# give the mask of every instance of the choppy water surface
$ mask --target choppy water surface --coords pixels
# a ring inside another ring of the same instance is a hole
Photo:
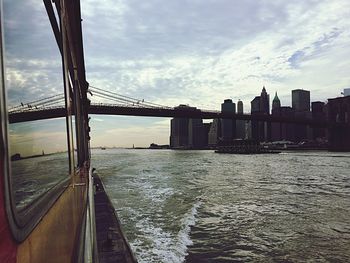
[[[211,151],[125,150],[94,150],[93,155],[93,164],[102,178],[113,203],[117,210],[128,238],[139,262],[325,262],[350,262],[350,154],[337,154],[324,152],[296,153],[285,153],[277,155],[226,155],[216,154]]]
[[[65,179],[69,176],[68,157],[68,153],[54,153],[56,154],[51,154],[40,156],[33,158],[24,159],[11,162],[12,184],[14,192],[14,197],[17,208],[22,208],[34,201],[37,198],[49,190],[59,182]]]

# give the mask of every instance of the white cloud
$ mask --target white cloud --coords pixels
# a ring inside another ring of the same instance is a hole
[[[85,59],[88,81],[91,85],[133,97],[165,105],[173,106],[183,103],[207,109],[218,109],[224,98],[242,99],[245,105],[245,110],[249,111],[250,101],[259,94],[264,84],[271,95],[277,90],[283,105],[290,104],[290,94],[292,89],[301,88],[310,90],[312,100],[322,100],[339,95],[342,88],[350,86],[349,72],[350,62],[350,2],[346,0],[322,1],[310,0],[282,1],[261,1],[249,0],[241,1],[223,0],[189,1],[182,0],[174,1],[151,0],[142,2],[134,0],[103,1],[87,0],[82,2],[83,27]],[[57,65],[44,57],[33,58],[36,49],[31,49],[22,43],[37,43],[30,37],[43,38],[50,32],[47,27],[44,35],[39,29],[38,34],[16,31],[19,35],[4,35],[11,38],[8,81],[13,88],[13,98],[17,98],[25,86],[27,97],[39,97],[60,89],[61,78],[53,72]],[[29,28],[44,29],[38,26],[45,12],[42,5],[39,20],[31,19],[26,12],[20,10],[20,5],[15,5],[15,12],[11,12],[6,25],[8,29],[17,30],[21,28],[12,17],[19,14],[27,24],[23,25],[25,30]],[[156,123],[136,123],[120,131],[120,136],[131,136],[132,130],[149,134],[155,138],[168,138],[169,134],[162,134],[151,128]],[[103,119],[112,130],[114,124]],[[50,45],[56,45],[51,34]],[[104,101],[95,97],[91,97],[95,102]],[[170,124],[163,123],[159,129],[164,128]],[[29,42],[16,41],[16,37]],[[46,47],[47,55],[53,53]],[[5,1],[5,6],[13,1]],[[136,120],[129,118],[131,123]]]
[[[170,50],[168,55],[161,52],[157,57],[153,50],[141,57],[133,60],[131,55],[127,61],[104,58],[102,65],[110,68],[107,75],[93,70],[99,67],[99,63],[94,64],[90,73],[90,83],[98,83],[99,87],[108,88],[137,97],[145,96],[152,101],[173,106],[183,102],[204,108],[219,108],[221,101],[227,97],[242,98],[249,110],[250,100],[260,92],[262,85],[266,85],[269,92],[273,94],[276,89],[283,97],[289,97],[291,89],[300,88],[310,89],[313,97],[318,99],[336,96],[341,88],[350,84],[346,70],[349,66],[349,61],[344,60],[350,49],[345,43],[349,43],[350,9],[347,1],[301,1],[290,3],[280,1],[274,5],[264,2],[258,3],[253,7],[247,2],[236,3],[237,9],[250,10],[252,22],[243,21],[233,26],[238,35],[241,27],[246,29],[247,36],[242,37],[246,40],[238,45],[236,39],[221,35],[222,31],[212,32],[212,28],[221,29],[230,18],[233,22],[242,16],[236,13],[227,14],[223,8],[223,3],[230,5],[231,1],[217,3],[211,2],[207,5],[203,4],[193,17],[193,23],[186,24],[176,23],[176,25],[189,28],[190,32],[200,28],[202,36],[212,36],[212,40],[202,43],[203,48],[197,49],[196,35],[184,41],[185,48],[178,48],[179,42],[173,42],[175,53]],[[221,20],[198,16],[213,12],[204,8],[217,8],[216,12],[224,14]],[[163,32],[173,33],[174,24],[166,19],[161,23]],[[259,28],[259,32],[253,29],[257,22],[267,23],[266,28]],[[152,26],[159,14],[155,11],[155,17],[151,22]],[[179,14],[186,20],[191,14]],[[214,52],[202,52],[210,47]],[[148,10],[152,4],[148,3],[144,9]],[[163,41],[167,36],[161,35],[159,39]],[[213,47],[213,43],[218,43],[217,48]],[[175,40],[169,34],[168,39]],[[301,54],[296,62],[298,52]],[[131,1],[129,9],[133,9]],[[129,40],[133,41],[132,34]]]

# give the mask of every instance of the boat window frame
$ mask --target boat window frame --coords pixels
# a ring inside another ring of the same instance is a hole
[[[75,173],[74,160],[74,156],[71,156],[72,151],[74,152],[74,147],[69,142],[70,138],[74,138],[72,126],[72,112],[67,109],[68,107],[73,108],[71,101],[73,100],[70,95],[69,88],[66,84],[67,76],[69,72],[66,61],[67,57],[61,52],[62,75],[63,79],[62,86],[66,94],[65,98],[69,105],[65,105],[67,111],[66,120],[66,128],[67,150],[69,166],[69,171],[66,177],[62,179],[54,186],[34,200],[26,207],[20,210],[16,207],[11,177],[11,161],[8,148],[9,144],[9,139],[8,129],[9,119],[7,107],[7,98],[5,66],[4,47],[4,31],[3,8],[3,1],[0,0],[0,103],[0,139],[1,143],[0,156],[3,163],[4,188],[5,198],[5,207],[9,225],[14,239],[18,242],[24,241],[60,196],[69,186]],[[61,28],[64,22],[60,21],[56,24]],[[52,9],[53,2],[44,0],[44,3],[50,2]],[[63,37],[61,32],[66,30],[60,30],[60,36]],[[60,50],[59,42],[57,46]],[[69,127],[68,122],[71,124]]]

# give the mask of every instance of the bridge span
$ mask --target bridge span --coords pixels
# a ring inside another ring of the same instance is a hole
[[[254,114],[243,114],[223,113],[219,111],[203,110],[192,108],[181,108],[177,107],[173,108],[167,107],[143,107],[119,105],[97,104],[91,104],[89,108],[89,114],[110,115],[139,116],[157,117],[180,118],[207,119],[215,119],[219,118],[223,119],[244,120],[248,121],[252,120],[269,122],[286,123],[304,124],[316,127],[325,127],[343,126],[344,124],[301,118],[294,118],[278,117],[270,115]],[[9,123],[15,123],[55,118],[65,117],[67,113],[64,107],[52,107],[45,109],[36,109],[24,111],[12,112],[9,113]]]

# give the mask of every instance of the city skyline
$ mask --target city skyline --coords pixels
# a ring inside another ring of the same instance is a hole
[[[350,3],[346,1],[297,1],[292,4],[286,1],[268,2],[244,1],[222,1],[175,1],[169,2],[150,1],[141,4],[137,1],[106,1],[100,4],[97,10],[93,0],[82,3],[83,29],[86,33],[84,41],[87,67],[87,77],[91,84],[127,95],[170,106],[187,104],[194,107],[219,110],[224,99],[243,100],[245,112],[250,112],[250,102],[260,91],[264,84],[271,95],[277,91],[282,104],[291,106],[290,90],[301,88],[311,91],[311,101],[322,100],[339,95],[342,90],[350,85],[350,81],[346,69],[350,67],[350,49],[347,44],[350,40]],[[123,118],[114,118],[115,122],[122,121],[121,130],[114,127],[117,137],[126,138],[118,143],[129,147],[134,143],[139,146],[147,146],[152,142],[168,145],[170,132],[170,119],[150,119],[139,128],[133,119],[128,122]],[[108,143],[108,139],[104,140],[102,135],[92,130],[96,144]],[[104,25],[98,39],[94,39],[95,28]],[[145,134],[154,136],[152,141],[140,140]],[[161,132],[154,130],[154,125],[162,128]],[[111,30],[118,23],[116,30]],[[105,135],[110,139],[114,136]]]
[[[161,134],[157,137],[159,140],[156,139],[151,141],[147,144],[138,144],[133,143],[132,145],[96,145],[93,146],[95,147],[105,146],[110,147],[124,147],[129,148],[134,147],[148,147],[152,143],[163,145],[167,144],[172,145],[172,138],[171,140],[172,133],[171,131],[173,126],[174,118],[152,117],[147,117],[145,118],[157,119],[161,119],[163,120],[159,123],[163,123],[164,118],[167,129],[162,126],[162,132],[166,132],[167,135]],[[311,116],[312,111],[311,107],[313,103],[317,103],[326,104],[328,99],[333,99],[329,98],[323,101],[315,101],[303,102],[304,109],[300,110],[298,105],[293,107],[291,102],[289,106],[279,101],[279,107],[284,108],[282,109],[289,108],[295,110],[298,115],[301,110],[309,114],[307,116]],[[270,95],[263,85],[262,94],[266,94],[268,100],[266,101],[267,105],[263,106],[263,108],[260,108],[259,112],[263,112],[267,114],[273,114],[273,100],[270,100]],[[230,99],[226,99],[220,103],[221,107],[221,111],[225,111],[225,104],[230,103],[233,105],[229,107],[229,111],[238,112],[238,102],[242,104],[241,99],[235,102]],[[136,138],[135,142],[139,142],[140,138],[140,134],[145,134],[145,131],[140,127],[135,127],[139,133],[134,135],[130,134],[130,130],[124,130],[125,134],[124,137],[128,136]],[[296,89],[291,91],[290,98],[291,101],[299,101],[299,99],[293,98],[295,92],[302,93],[307,93],[310,97],[310,91],[300,89]],[[212,124],[214,120],[205,120],[199,119],[203,124]],[[184,107],[197,108],[193,105],[187,105],[181,104],[176,107]],[[193,121],[197,121],[197,119],[193,119],[188,118],[186,126],[187,126]],[[121,117],[125,119],[129,118],[131,116],[112,116],[115,118]],[[123,129],[117,129],[112,132],[119,132]],[[159,129],[160,125],[155,127],[149,127],[155,129]],[[146,117],[135,117],[131,117],[137,119]],[[180,118],[179,119],[180,122],[186,119]],[[242,138],[237,134],[236,134],[237,138]],[[309,105],[308,110],[305,105]],[[241,121],[236,121],[236,126],[239,122]],[[251,112],[244,111],[244,113],[249,113]],[[160,138],[164,137],[163,142]],[[237,132],[236,128],[232,128]],[[255,96],[255,98],[260,97],[260,96]],[[307,117],[305,116],[298,116],[301,117]],[[206,131],[209,132],[209,129]],[[259,95],[259,93],[255,94]],[[182,143],[186,144],[185,142]],[[239,106],[242,107],[242,105]]]
[[[82,2],[82,10],[85,60],[87,79],[91,85],[133,97],[171,106],[182,104],[208,109],[220,109],[220,104],[224,99],[243,100],[245,112],[249,112],[250,102],[264,85],[272,97],[276,90],[282,105],[291,105],[290,94],[293,89],[311,90],[311,102],[337,97],[343,89],[350,86],[348,71],[350,67],[350,3],[344,0],[332,1],[294,1],[257,2],[251,0],[235,2],[226,0],[201,2],[180,0],[168,3],[152,0],[142,4],[138,1],[107,1],[99,2],[87,0]],[[20,3],[5,0],[5,37],[9,90],[9,102],[13,105],[25,100],[29,101],[62,92],[62,81],[58,73],[60,68],[58,50],[45,49],[46,53],[41,52],[43,39],[51,39],[50,46],[55,47],[52,31],[47,25],[47,18],[44,8],[33,1],[26,1],[25,13]],[[133,145],[146,146],[153,142],[163,144],[169,141],[169,119],[92,116],[92,146],[104,145],[129,146]],[[12,17],[23,17],[21,21],[13,22]],[[37,34],[28,35],[29,29]],[[21,50],[16,57],[16,50]],[[35,19],[29,17],[31,13]]]

